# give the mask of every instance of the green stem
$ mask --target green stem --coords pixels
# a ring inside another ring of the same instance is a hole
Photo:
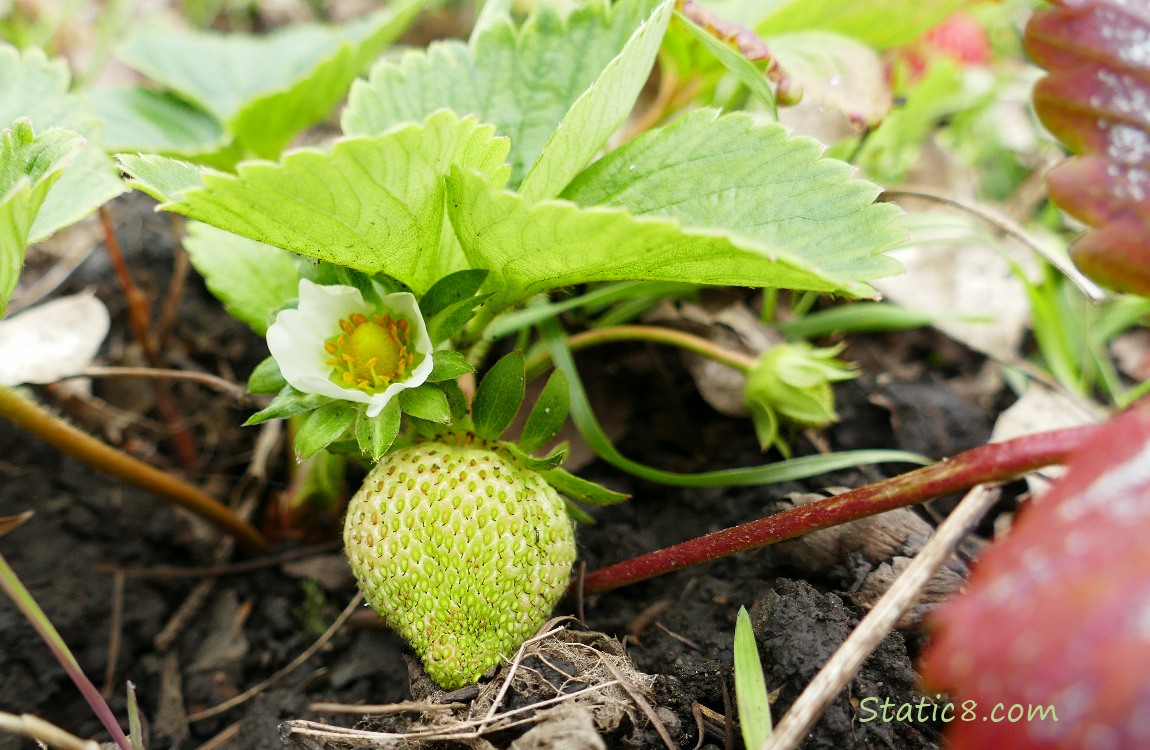
[[[477,348],[486,342],[486,346],[490,346],[491,341],[484,336],[490,325],[501,312],[507,308],[497,306],[491,299],[480,306],[475,316],[466,326],[461,344],[463,348],[470,349]]]
[[[67,423],[62,419],[29,400],[22,397],[11,388],[0,386],[0,416],[4,417],[58,449],[86,464],[135,486],[154,493],[198,515],[236,538],[243,546],[256,551],[265,551],[269,545],[257,530],[227,507],[207,494],[167,473],[107,445]]]
[[[57,660],[72,680],[88,704],[108,731],[120,750],[132,750],[132,746],[111,709],[94,685],[85,674],[59,633],[1,554],[0,556],[0,590],[4,591],[48,646]]]
[[[658,326],[640,325],[622,325],[585,331],[567,338],[566,343],[571,352],[604,344],[631,341],[645,341],[679,347],[729,366],[743,373],[748,373],[756,361],[753,356],[722,347],[709,340],[687,332]],[[551,365],[551,354],[542,350],[527,362],[526,371],[529,380],[541,375]]]

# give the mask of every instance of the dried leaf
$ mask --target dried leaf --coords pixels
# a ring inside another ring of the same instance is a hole
[[[15,515],[0,517],[0,537],[2,537],[25,523],[32,518],[34,512],[30,510]]]
[[[41,305],[0,322],[0,384],[10,386],[28,383],[49,383],[80,372],[90,365],[109,330],[110,318],[107,307],[90,292],[84,292]]]

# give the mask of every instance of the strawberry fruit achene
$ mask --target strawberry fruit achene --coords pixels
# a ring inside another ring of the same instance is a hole
[[[487,448],[428,442],[387,454],[371,472],[349,504],[344,533],[346,552],[359,585],[370,605],[414,647],[430,676],[447,690],[473,683],[537,631],[567,587],[576,552],[573,526],[561,496],[542,478],[509,455]]]

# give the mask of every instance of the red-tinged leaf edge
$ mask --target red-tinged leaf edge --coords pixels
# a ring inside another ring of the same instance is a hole
[[[1050,74],[1036,85],[1033,97],[1036,112],[1044,125],[1072,151],[1081,155],[1052,171],[1049,177],[1052,201],[1093,228],[1075,243],[1070,254],[1083,273],[1117,291],[1150,294],[1150,167],[1150,3],[1121,0],[1055,0],[1057,6],[1037,12],[1028,23],[1024,40],[1027,53]]]
[[[948,690],[955,705],[955,720],[948,725],[948,748],[955,750],[996,747],[1025,750],[1103,747],[1122,748],[1150,747],[1150,678],[1150,430],[1150,400],[1145,399],[1104,425],[1100,435],[1070,460],[1066,476],[1045,496],[1024,508],[1005,541],[992,547],[979,559],[967,590],[935,613],[935,635],[923,658],[922,673],[931,691]]]

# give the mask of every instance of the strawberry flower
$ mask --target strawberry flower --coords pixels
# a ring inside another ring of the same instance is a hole
[[[423,384],[432,370],[432,344],[415,297],[407,292],[382,295],[378,304],[366,301],[358,288],[340,285],[318,285],[306,279],[300,279],[298,308],[280,311],[266,333],[269,348],[285,380],[298,391],[367,404],[366,417],[377,417],[386,404],[400,392]]]

